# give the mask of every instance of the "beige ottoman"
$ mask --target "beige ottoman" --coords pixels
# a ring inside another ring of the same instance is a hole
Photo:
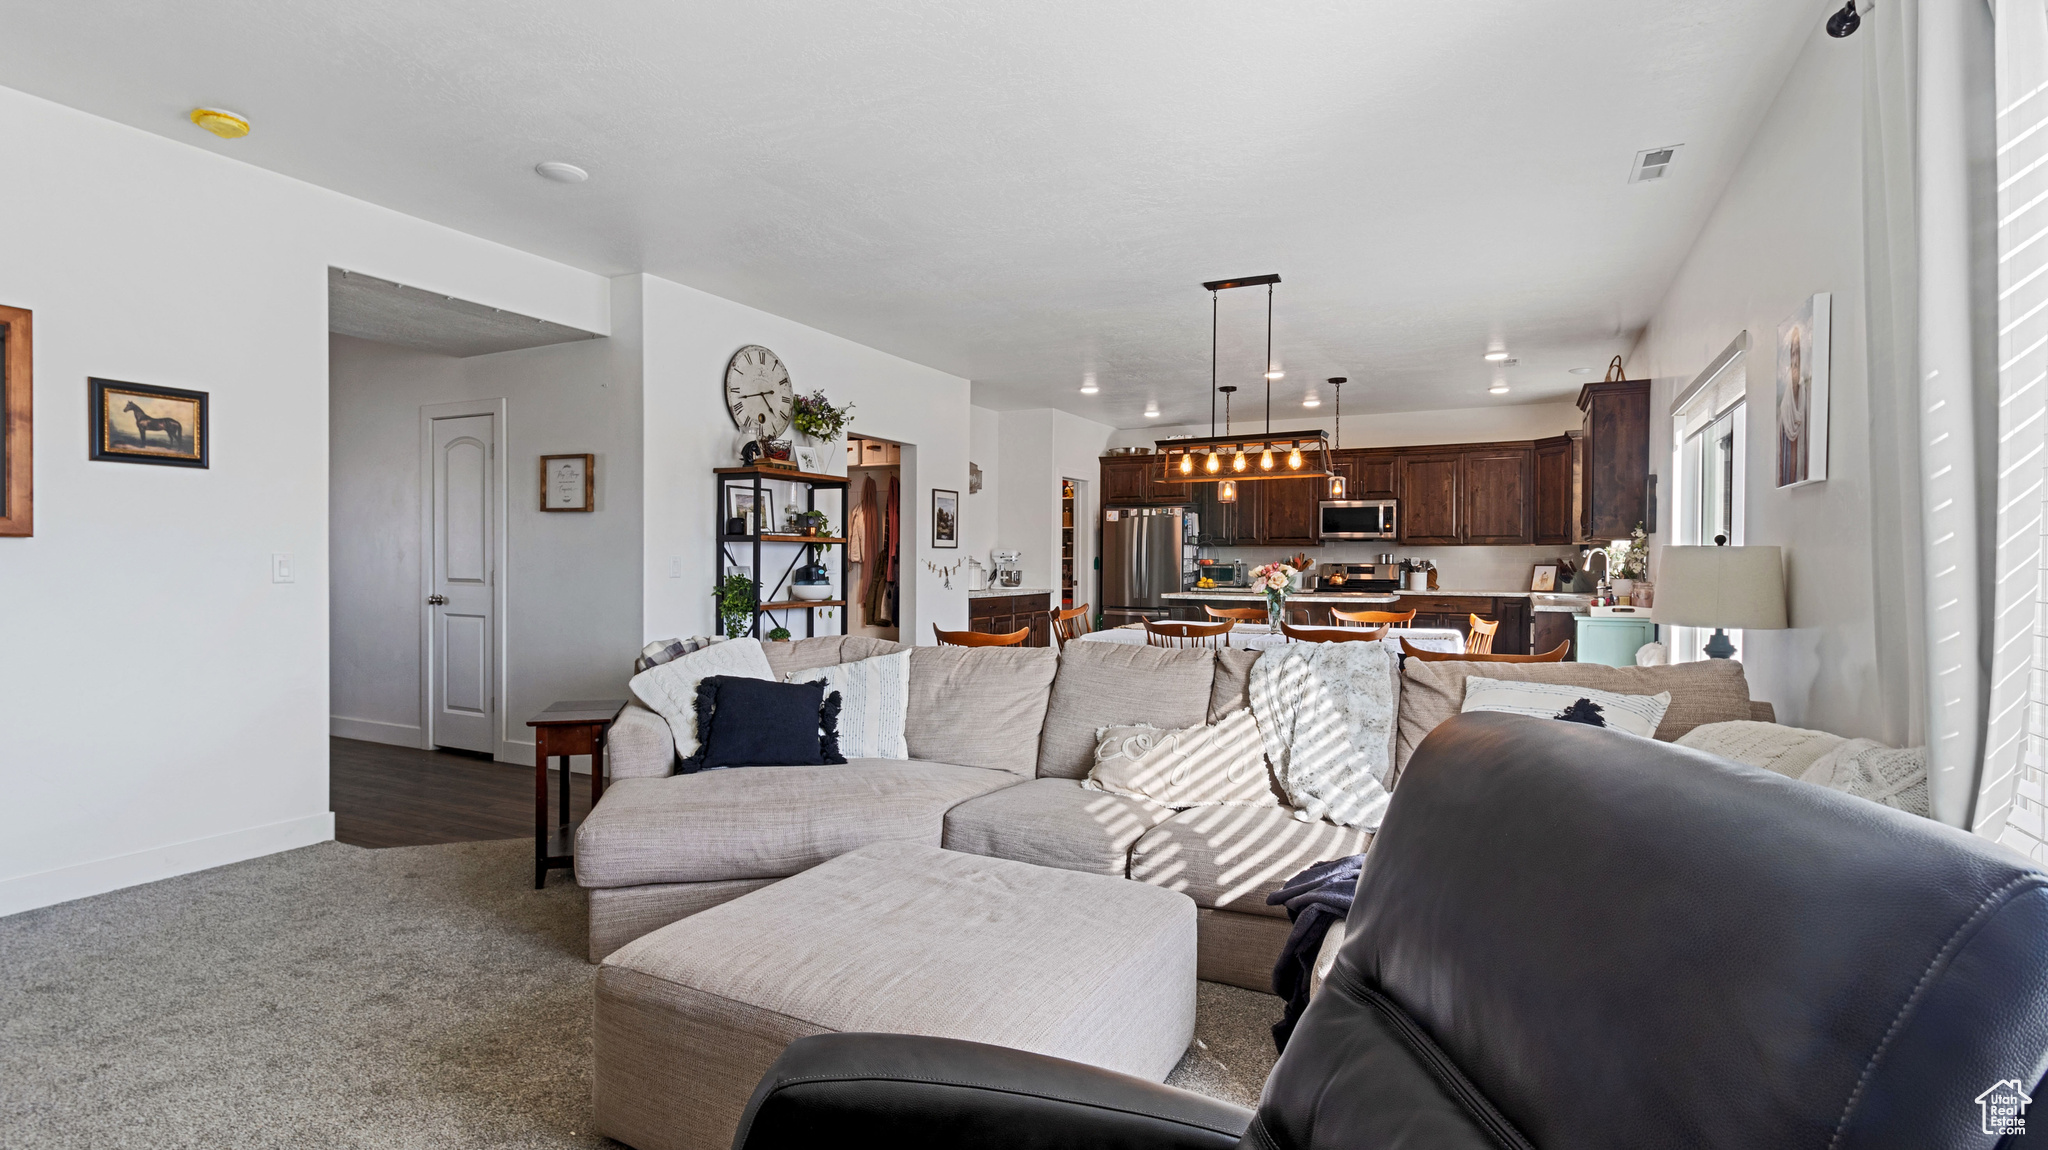
[[[871,845],[646,935],[608,956],[597,973],[594,1036],[594,1102],[598,1131],[641,1150],[726,1150],[754,1085],[792,1039],[824,1032],[886,1032],[967,1039],[1074,1060],[1159,1081],[1174,1067],[1192,1040],[1196,995],[1196,906],[1187,896],[1142,883],[902,843]]]

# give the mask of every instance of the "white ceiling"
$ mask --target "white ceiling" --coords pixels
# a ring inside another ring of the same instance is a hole
[[[1049,405],[1127,428],[1155,401],[1169,423],[1206,420],[1210,306],[1200,280],[1279,271],[1276,306],[1277,410],[1325,375],[1348,375],[1347,413],[1557,400],[1583,381],[1565,372],[1621,352],[1655,306],[1823,5],[1812,0],[1474,0],[1470,2],[1171,0],[1023,4],[501,0],[487,5],[384,0],[108,0],[69,4],[0,0],[0,81],[19,89],[607,275],[643,269],[975,380],[975,402],[1000,409]],[[1263,345],[1263,295],[1224,293],[1224,379],[1256,388]],[[221,142],[184,121],[195,104],[231,107],[254,121],[252,136]],[[1638,149],[1684,143],[1665,182],[1625,183]],[[1490,341],[1518,356],[1505,400],[1487,395]],[[550,184],[531,169],[552,158],[588,168],[588,184]],[[1077,394],[1090,371],[1103,393]]]
[[[338,268],[328,268],[330,332],[461,358],[597,338],[590,332]]]

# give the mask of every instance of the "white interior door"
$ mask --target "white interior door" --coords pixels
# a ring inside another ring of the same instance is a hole
[[[495,659],[493,493],[495,416],[469,415],[433,420],[430,581],[431,643],[428,672],[431,735],[434,745],[494,753],[493,724],[496,707]]]

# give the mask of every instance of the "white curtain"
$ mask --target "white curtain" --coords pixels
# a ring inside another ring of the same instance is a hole
[[[2048,824],[2044,824],[2044,735],[2048,735],[2048,629],[2043,608],[2043,533],[2048,453],[2048,332],[2048,9],[2042,0],[1996,0],[1998,384],[1990,692],[1983,768],[1972,824],[1979,833],[2004,842],[2038,860],[2048,861]]]

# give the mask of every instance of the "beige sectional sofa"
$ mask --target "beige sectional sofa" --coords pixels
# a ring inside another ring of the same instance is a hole
[[[856,759],[842,765],[749,768],[678,775],[674,740],[663,718],[630,705],[610,735],[612,785],[576,835],[576,879],[589,890],[590,956],[595,962],[636,937],[873,842],[907,842],[1144,882],[1187,893],[1197,904],[1199,977],[1265,991],[1289,925],[1282,908],[1266,906],[1265,897],[1308,864],[1365,850],[1369,833],[1296,818],[1276,792],[1273,805],[1197,807],[1183,811],[1084,787],[1099,727],[1140,721],[1168,729],[1198,725],[1246,705],[1252,652],[1079,643],[1059,655],[1050,649],[913,647],[905,734],[909,760]],[[1658,738],[1674,739],[1699,723],[1755,716],[1739,664],[1626,670],[1563,664],[1512,672],[1614,690],[1673,690],[1678,720],[1659,728]],[[1432,726],[1473,665],[1408,661],[1399,766],[1427,730],[1406,721],[1409,697]],[[763,645],[775,675],[900,651],[897,644],[859,637],[834,636]]]

